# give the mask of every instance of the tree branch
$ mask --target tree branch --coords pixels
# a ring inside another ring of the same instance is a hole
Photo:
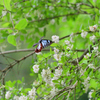
[[[10,69],[15,65],[18,63],[19,63],[27,58],[35,53],[36,52],[33,52],[20,59],[13,63],[9,65],[10,66],[2,70],[2,72],[5,72]]]

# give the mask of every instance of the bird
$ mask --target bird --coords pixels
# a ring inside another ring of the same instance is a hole
[[[41,52],[42,49],[46,47],[51,45],[53,42],[51,40],[43,39],[43,36],[39,41],[39,42],[34,44],[33,47],[37,45],[38,45],[35,50],[36,54],[37,53]]]

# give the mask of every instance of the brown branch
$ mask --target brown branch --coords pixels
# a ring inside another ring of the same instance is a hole
[[[42,19],[41,19],[30,21],[30,23],[42,21],[46,20],[53,19],[66,16],[78,15],[80,13],[74,13],[76,14],[72,13],[70,14],[58,15],[59,16],[50,17]]]
[[[3,54],[13,53],[18,52],[23,52],[34,51],[36,49],[21,49],[19,50],[12,50],[4,52],[1,52],[0,55]],[[70,37],[70,35],[66,35],[68,36],[65,36],[59,39],[60,40],[62,40],[66,38]],[[79,50],[77,49],[72,51],[84,52],[84,48],[83,50]],[[81,32],[78,32],[74,33],[74,35],[78,35],[82,33]],[[51,49],[43,49],[43,51],[49,51]],[[88,31],[86,32],[91,33],[92,33],[94,32]],[[97,29],[95,32],[99,32]]]
[[[2,75],[2,85],[5,86],[5,76],[4,78],[5,75],[5,71]],[[4,86],[3,91],[3,99],[5,100],[5,94],[6,90]]]
[[[73,61],[69,61],[69,63],[73,63],[75,65],[79,64],[78,63],[79,62],[84,58],[84,54],[85,56],[89,51],[87,48],[82,55],[81,55],[79,59],[78,57],[78,62],[77,61],[75,58]],[[93,49],[92,45],[90,45],[90,51],[94,50]],[[94,46],[96,44],[96,40],[93,44]],[[97,40],[99,43],[100,39]]]
[[[33,52],[20,59],[13,63],[9,65],[10,66],[2,70],[2,72],[5,72],[10,69],[15,65],[18,63],[19,63],[27,58],[35,53],[36,52]]]
[[[71,85],[68,87],[66,87],[60,90],[60,92],[59,90],[57,94],[53,96],[50,100],[51,100],[65,91],[67,91],[75,89],[78,83],[78,81],[77,81],[72,85]],[[89,67],[87,66],[84,70],[82,74],[81,72],[81,75],[79,77],[83,76],[86,71]],[[71,80],[72,80],[72,79],[71,78]],[[71,82],[72,84],[72,81]]]
[[[19,50],[13,50],[2,52],[0,52],[0,55],[5,54],[13,53],[22,52],[28,52],[35,51],[35,49],[21,49]],[[75,49],[77,50],[73,50],[71,51],[83,52],[86,50],[84,49]],[[41,51],[50,51],[50,49],[44,49]],[[53,48],[52,50],[54,50]],[[69,50],[68,49],[68,51],[69,51]]]
[[[0,30],[3,30],[10,29],[12,28],[0,28]]]

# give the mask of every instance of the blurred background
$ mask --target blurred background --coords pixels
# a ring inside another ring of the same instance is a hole
[[[48,39],[51,40],[52,35],[57,35],[61,38],[72,33],[80,32],[82,30],[87,30],[89,26],[89,25],[93,25],[95,22],[96,13],[98,13],[98,9],[97,7],[95,11],[93,7],[93,6],[97,6],[100,4],[99,0],[49,0],[15,0],[7,2],[7,6],[6,3],[4,6],[3,1],[4,0],[1,0],[0,3],[0,52],[1,50],[0,58],[0,70],[2,70],[6,68],[11,64],[22,58],[30,53],[34,52],[34,51],[36,47],[32,47],[34,43],[38,42],[40,38],[44,36],[44,39]],[[37,57],[35,53],[24,60],[14,66],[7,72],[5,77],[5,81],[11,81],[20,80],[24,77],[25,88],[26,87],[31,87],[31,85],[34,81],[38,75],[30,76],[31,70],[34,64],[37,60]],[[78,40],[76,37],[75,42],[75,47],[78,48],[80,47],[80,40],[85,43],[85,39],[84,41],[81,36],[78,36]],[[4,52],[15,50],[19,50],[23,48],[22,52],[17,52],[9,53],[5,54]],[[78,100],[88,100],[87,98],[87,94],[85,94]],[[66,39],[65,39],[60,41],[61,45]],[[24,19],[26,19],[26,22],[19,22]],[[31,51],[24,51],[24,49],[30,49]],[[79,48],[83,50],[85,46],[83,43],[83,48]],[[17,23],[23,23],[22,26],[21,26]],[[48,52],[50,51],[42,51],[42,53]],[[2,72],[0,72],[0,75],[2,75]],[[13,36],[12,38],[9,36]]]

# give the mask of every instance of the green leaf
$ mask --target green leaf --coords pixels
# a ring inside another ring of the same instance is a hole
[[[12,0],[4,0],[4,6],[5,6],[7,10],[11,11],[10,1]]]
[[[0,0],[0,4],[3,5],[3,0]]]
[[[22,84],[22,81],[21,80],[17,80],[18,85],[19,84]]]
[[[84,60],[83,63],[87,64],[87,60]]]
[[[54,47],[59,45],[56,43],[52,43],[50,46]]]
[[[95,21],[97,25],[98,24],[99,18],[97,14],[95,17]]]
[[[15,28],[19,30],[24,29],[27,25],[28,24],[26,19],[22,19],[21,22],[20,20],[18,24],[16,24]]]
[[[93,79],[91,79],[90,82],[90,88],[92,88],[96,89],[97,85],[97,82]]]
[[[20,39],[23,41],[24,40],[24,36],[22,35],[20,35]]]
[[[5,40],[6,39],[0,39],[0,43],[3,43]]]
[[[7,37],[7,41],[11,44],[15,46],[16,46],[16,42],[15,37],[14,35],[10,35]]]

